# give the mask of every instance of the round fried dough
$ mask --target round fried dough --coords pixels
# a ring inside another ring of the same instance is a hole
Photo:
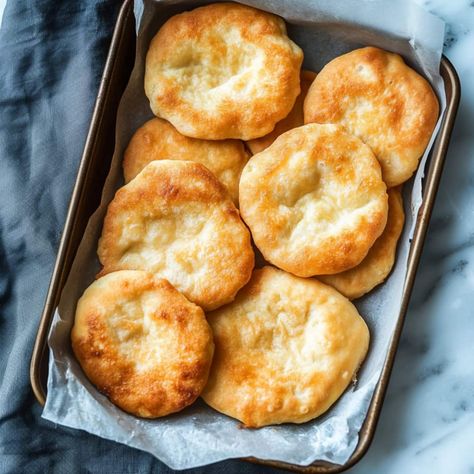
[[[196,138],[209,139],[239,138],[245,140],[263,136],[272,130],[277,122],[288,115],[300,91],[299,76],[303,55],[302,50],[287,37],[285,23],[281,18],[253,8],[233,3],[215,3],[173,16],[161,28],[151,42],[146,58],[145,81],[145,92],[155,115],[167,119],[184,135]]]
[[[364,321],[350,302],[334,289],[315,280],[302,279],[271,267],[267,267],[255,271],[248,285],[241,290],[233,303],[207,315],[213,332],[216,348],[208,383],[202,393],[202,398],[213,408],[243,422],[248,428],[289,422],[302,423],[321,415],[340,397],[355,375],[367,352],[369,341],[369,331]]]
[[[414,172],[433,132],[439,112],[438,100],[429,83],[421,76],[405,64],[401,56],[373,47],[367,47],[339,56],[326,65],[318,75],[309,90],[304,103],[304,122],[335,123],[343,125],[348,131],[361,139],[370,146],[381,163],[383,178],[389,188],[398,185],[410,178]]]
[[[313,71],[301,70],[300,81],[301,93],[297,98],[293,107],[289,114],[285,118],[278,122],[272,132],[260,138],[254,139],[246,142],[248,147],[253,154],[259,153],[272,144],[278,136],[289,130],[300,126],[304,124],[303,107],[304,100],[308,90],[317,75]]]
[[[135,132],[125,152],[123,164],[125,181],[127,183],[132,179],[150,162],[156,160],[177,160],[194,161],[204,165],[224,184],[235,204],[238,204],[238,185],[241,172],[249,157],[242,142],[238,140],[224,140],[220,141],[200,140],[187,137],[181,134],[168,122],[159,118],[155,118],[147,122]]]
[[[201,164],[188,161],[159,160],[149,163],[137,177],[118,191],[108,208],[98,249],[98,256],[104,267],[101,274],[123,269],[146,270],[165,278],[191,301],[208,310],[213,309],[232,300],[239,289],[249,280],[254,264],[254,256],[248,231],[224,187],[210,171]]]
[[[201,392],[207,380],[214,350],[212,334],[202,309],[190,302],[168,282],[149,273],[140,271],[118,271],[100,278],[87,288],[77,305],[75,321],[71,336],[73,350],[88,379],[115,404],[125,411],[138,416],[149,418],[159,417],[179,411],[194,402]]]
[[[390,273],[395,261],[397,245],[400,236],[403,229],[404,221],[404,211],[400,187],[388,189],[388,200],[389,206],[387,223],[383,233],[376,241],[363,261],[355,267],[339,274],[319,276],[318,278],[325,283],[332,286],[349,299],[355,299],[360,297],[370,291],[385,280]]]
[[[361,262],[385,227],[387,216],[387,199],[386,188],[381,176],[380,166],[369,147],[337,125],[308,124],[289,131],[280,136],[269,148],[251,158],[242,172],[239,195],[242,217],[250,228],[256,245],[267,260],[280,268],[302,277],[341,272],[353,267]]]

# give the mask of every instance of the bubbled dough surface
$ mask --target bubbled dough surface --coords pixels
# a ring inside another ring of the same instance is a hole
[[[242,142],[237,140],[224,140],[216,141],[193,139],[180,134],[170,123],[162,119],[156,118],[147,122],[136,131],[125,152],[123,166],[124,170],[125,182],[129,182],[150,162],[154,160],[179,160],[194,161],[202,164],[208,168],[224,185],[235,203],[238,204],[238,185],[241,172],[248,159],[248,155]]]
[[[191,303],[166,281],[146,272],[136,271],[119,271],[107,275],[95,281],[84,293],[77,306],[74,326],[71,335],[73,350],[88,378],[114,403],[124,410],[137,416],[154,418],[178,411],[190,404],[199,396],[207,380],[214,349],[212,334],[202,309]]]
[[[303,105],[307,92],[317,74],[311,71],[303,70],[300,76],[300,84],[301,92],[297,98],[293,107],[289,114],[285,118],[278,122],[273,130],[265,136],[248,141],[247,145],[253,155],[262,151],[273,143],[277,137],[287,131],[300,126],[304,124]]]
[[[216,3],[174,16],[165,23],[151,42],[146,58],[145,91],[155,115],[167,119],[184,135],[197,138],[210,139],[238,138],[246,140],[262,136],[271,131],[277,122],[288,115],[300,91],[299,76],[303,55],[302,50],[287,37],[285,23],[281,18],[253,8],[233,3]]]
[[[250,159],[243,171],[240,184],[240,207],[243,218],[250,228],[256,245],[267,260],[280,268],[303,277],[344,271],[360,263],[385,227],[387,216],[387,199],[386,188],[381,178],[380,166],[370,149],[358,139],[346,133],[341,126],[310,124],[289,131],[280,136],[270,147]]]
[[[150,162],[136,178],[118,191],[108,208],[98,249],[99,260],[104,266],[101,274],[123,269],[145,270],[155,273],[169,281],[190,300],[206,309],[213,309],[232,300],[237,292],[249,279],[254,265],[254,256],[250,241],[250,235],[239,214],[223,186],[207,168],[200,164],[187,161],[161,160]]]
[[[371,147],[381,164],[384,180],[389,188],[402,183],[412,176],[433,132],[439,112],[439,106],[436,96],[428,82],[411,68],[406,65],[400,56],[374,47],[367,47],[350,52],[334,59],[321,70],[309,90],[304,103],[304,111],[305,123],[335,123],[343,125],[349,132],[360,138]]]
[[[330,287],[315,280],[302,279],[271,267],[255,271],[249,284],[241,290],[234,302],[208,315],[208,320],[213,330],[216,347],[215,355],[208,383],[201,395],[207,403],[217,410],[240,420],[248,427],[257,427],[288,422],[301,423],[314,418],[325,412],[339,397],[354,377],[367,352],[370,331],[356,309],[346,298]]]
[[[369,251],[367,255],[361,263],[355,267],[339,274],[320,276],[317,278],[325,283],[332,286],[344,295],[350,299],[358,298],[370,291],[376,286],[384,281],[390,273],[395,261],[397,244],[403,229],[404,221],[404,214],[403,203],[401,193],[401,187],[388,189],[388,198],[389,206],[387,224],[382,234],[376,241]]]

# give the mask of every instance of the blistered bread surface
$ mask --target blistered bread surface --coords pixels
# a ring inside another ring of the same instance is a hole
[[[118,191],[108,207],[98,250],[99,259],[103,266],[102,274],[124,269],[144,270],[152,272],[169,281],[190,300],[206,309],[213,309],[232,300],[239,289],[249,280],[255,262],[249,234],[225,188],[209,170],[200,164],[188,161],[161,160],[150,162],[139,175]]]
[[[216,3],[173,16],[160,29],[151,42],[146,58],[145,91],[155,116],[167,119],[184,135],[196,138],[211,139],[239,138],[246,140],[263,136],[272,130],[277,122],[287,116],[300,92],[299,77],[303,54],[300,48],[288,38],[284,21],[277,16],[249,7],[233,3]]]
[[[362,262],[354,268],[338,274],[322,276],[317,277],[322,281],[332,286],[344,295],[350,299],[358,298],[367,293],[386,279],[390,273],[394,264],[396,255],[397,244],[403,229],[404,221],[404,213],[403,204],[400,187],[388,189],[388,197],[389,206],[387,224],[382,234],[375,242]]]
[[[322,69],[308,91],[304,105],[304,113],[305,123],[335,123],[343,125],[349,132],[359,137],[372,148],[382,166],[383,177],[388,187],[393,187],[409,179],[413,174],[433,132],[439,112],[438,100],[429,83],[415,71],[405,64],[401,56],[373,47],[365,47],[335,58]]]
[[[129,182],[150,162],[156,160],[181,160],[194,161],[202,164],[208,168],[224,185],[235,203],[238,204],[238,185],[241,172],[248,159],[248,155],[242,142],[238,140],[221,140],[217,141],[193,139],[185,136],[180,133],[168,122],[162,119],[156,118],[147,122],[135,132],[125,152],[123,163],[125,182]]]
[[[256,245],[268,261],[279,267],[296,275],[305,277],[322,274],[332,274],[347,270],[360,263],[385,227],[388,209],[386,187],[381,177],[380,165],[369,147],[337,125],[310,124],[289,131],[278,137],[271,146],[251,158],[242,172],[239,197],[241,214],[251,231]]]
[[[146,272],[136,271],[120,271],[105,276],[95,281],[84,293],[78,303],[71,337],[73,350],[85,373],[92,383],[115,404],[127,412],[141,417],[154,418],[176,412],[193,403],[200,394],[207,380],[214,350],[212,333],[201,308],[190,302],[165,280]]]
[[[216,348],[208,383],[202,394],[203,399],[213,408],[244,423],[248,428],[289,422],[302,423],[321,415],[337,400],[353,379],[367,352],[369,341],[369,331],[364,321],[350,301],[332,288],[315,280],[299,278],[271,267],[255,271],[248,285],[241,290],[234,302],[207,315],[213,331]]]

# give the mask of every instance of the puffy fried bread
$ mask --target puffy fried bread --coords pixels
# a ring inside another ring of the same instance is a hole
[[[236,3],[215,3],[173,16],[160,29],[151,42],[146,58],[145,81],[145,92],[155,115],[167,119],[184,135],[204,139],[219,139],[236,138],[247,140],[265,135],[271,131],[277,122],[287,116],[300,92],[299,77],[303,54],[301,49],[288,38],[284,21],[275,15]]]
[[[248,231],[224,187],[210,171],[201,164],[188,161],[159,160],[149,163],[137,177],[117,191],[107,210],[98,249],[99,260],[104,267],[101,274],[124,269],[143,270],[155,273],[169,281],[191,301],[208,310],[233,300],[236,293],[249,280],[254,264],[254,256]]]
[[[337,125],[308,124],[289,131],[278,137],[272,145],[250,159],[242,172],[239,195],[241,215],[250,228],[256,245],[267,260],[280,268],[302,277],[338,273],[353,267],[361,262],[385,227],[387,216],[387,199],[386,188],[381,176],[380,166],[369,147]]]
[[[289,422],[302,423],[321,415],[340,397],[355,375],[367,352],[369,341],[368,328],[352,303],[334,289],[316,280],[299,278],[271,267],[255,270],[249,283],[238,294],[235,301],[206,316],[213,331],[216,348],[208,383],[202,394],[203,399],[213,408],[243,422],[248,428]]]
[[[370,146],[381,163],[383,178],[388,187],[393,187],[409,179],[413,174],[433,132],[439,112],[438,100],[429,83],[421,76],[407,65],[399,55],[372,47],[365,47],[335,58],[322,69],[308,91],[304,105],[304,115],[305,123],[335,123],[343,125],[348,131],[361,139]]]
[[[168,282],[147,272],[137,271],[119,271],[107,275],[97,280],[87,288],[77,305],[74,326],[71,333],[72,347],[79,362],[90,381],[115,404],[129,413],[146,418],[160,417],[178,411],[191,404],[200,394],[207,380],[214,350],[212,333],[201,308],[190,302]]]

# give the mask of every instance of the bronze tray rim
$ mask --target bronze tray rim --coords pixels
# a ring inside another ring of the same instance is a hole
[[[460,82],[456,70],[449,60],[443,54],[439,68],[447,91],[445,113],[433,146],[423,189],[423,202],[419,212],[408,259],[406,277],[398,320],[388,350],[387,355],[364,422],[359,433],[359,441],[355,450],[347,462],[341,465],[323,461],[316,461],[308,466],[304,466],[275,461],[252,458],[244,458],[248,461],[294,472],[317,474],[336,474],[344,471],[355,465],[366,453],[373,439],[387,389],[413,286],[429,222],[432,212],[452,132],[461,94]],[[38,402],[44,406],[46,398],[46,385],[42,368],[47,347],[47,337],[61,287],[64,282],[64,264],[69,245],[73,224],[87,176],[88,163],[90,162],[96,139],[96,132],[104,110],[105,100],[112,86],[111,79],[112,73],[116,65],[117,53],[123,41],[127,41],[125,25],[133,13],[133,0],[125,0],[120,8],[93,112],[92,117],[69,206],[62,235],[33,350],[30,367],[30,381],[33,392]]]

